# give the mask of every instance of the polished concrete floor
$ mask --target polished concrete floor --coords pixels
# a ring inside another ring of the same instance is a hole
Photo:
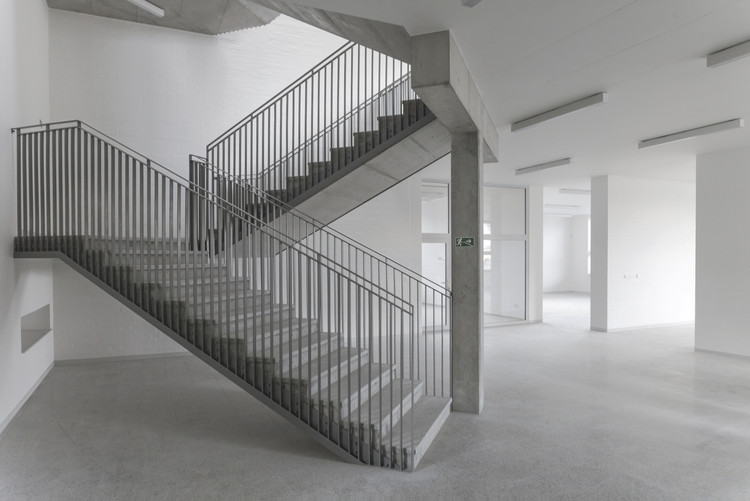
[[[543,316],[544,322],[549,324],[562,330],[590,330],[590,294],[579,292],[555,292],[543,294]]]
[[[0,500],[281,499],[346,499],[679,500],[750,500],[750,360],[692,351],[692,326],[604,334],[544,324],[487,329],[486,334],[486,408],[480,416],[453,413],[416,472],[411,474],[346,464],[196,360],[187,357],[57,366],[0,437]]]

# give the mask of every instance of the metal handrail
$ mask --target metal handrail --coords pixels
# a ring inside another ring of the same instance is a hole
[[[139,153],[115,139],[80,120],[69,120],[51,123],[18,127],[10,130],[14,133],[28,133],[75,128],[79,128],[117,147],[125,153],[145,164],[147,168],[181,183],[188,191],[210,203],[220,206],[226,210],[231,210],[232,215],[242,218],[246,222],[251,223],[280,244],[298,247],[322,262],[333,263],[324,265],[330,271],[338,273],[335,269],[339,264],[317,251],[292,239],[287,235],[266,224],[261,220],[243,209],[226,200],[219,195],[197,185],[185,177]],[[375,284],[370,280],[350,270],[347,270],[347,277],[356,279],[362,284],[372,288],[387,296],[397,297],[394,293]],[[408,303],[399,307],[413,315],[413,305]]]
[[[16,253],[60,252],[126,303],[141,309],[150,321],[221,370],[233,374],[275,409],[289,412],[304,428],[313,430],[360,461],[407,469],[415,451],[414,418],[405,419],[406,411],[395,399],[410,398],[411,409],[416,411],[413,381],[424,380],[423,394],[446,396],[445,333],[431,332],[429,336],[418,329],[420,315],[411,305],[421,297],[409,281],[408,294],[399,299],[373,281],[373,286],[318,251],[261,224],[240,206],[126,147],[80,121],[16,128],[17,237],[15,243]],[[393,410],[384,420],[379,410],[389,402]],[[387,367],[389,385],[375,372]],[[377,436],[370,427],[376,419],[383,428]],[[450,314],[441,303],[439,315]],[[379,398],[374,417],[371,403]],[[368,405],[359,405],[366,392]]]
[[[208,147],[209,149],[237,130],[277,102],[292,89],[298,87],[300,83],[308,79],[312,76],[320,72],[323,67],[357,44],[350,41],[343,45],[311,69],[307,71],[286,87],[270,98],[255,110],[239,121],[218,137],[209,143]]]
[[[288,214],[314,227],[316,231],[327,234],[352,246],[374,258],[387,266],[392,267],[443,295],[450,297],[451,293],[450,289],[437,283],[402,264],[388,257],[376,250],[342,233],[310,216],[266,192],[262,191],[253,185],[240,178],[229,174],[208,162],[205,158],[192,154],[190,159],[194,159],[204,164],[215,175],[239,184],[259,198],[264,200],[278,208],[280,213]],[[271,226],[268,222],[263,222],[260,224]]]
[[[206,151],[206,159],[229,174],[248,180],[264,191],[282,190],[288,179],[296,178],[306,185],[330,174],[325,166],[312,175],[311,162],[329,163],[338,170],[369,149],[367,136],[357,136],[357,140],[351,145],[352,139],[357,133],[374,131],[381,125],[394,129],[376,137],[370,132],[371,143],[392,137],[403,129],[403,107],[417,99],[410,83],[410,65],[358,44],[349,43],[342,47],[271,100],[208,145]],[[286,203],[289,192],[280,197]]]
[[[380,91],[375,95],[369,98],[355,109],[349,112],[324,129],[305,141],[283,157],[272,164],[256,175],[256,178],[260,178],[277,168],[282,164],[301,151],[312,146],[317,141],[329,134],[338,127],[350,120],[364,109],[371,105],[391,92],[398,86],[408,82],[411,75],[407,74],[396,80],[386,88]],[[251,182],[255,179],[248,178],[246,182]],[[211,145],[206,149],[211,150]]]

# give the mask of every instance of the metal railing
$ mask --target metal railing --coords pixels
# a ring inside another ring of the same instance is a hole
[[[428,365],[428,339],[444,348],[446,340],[415,329],[414,296],[403,296],[407,291],[395,287],[395,280],[373,281],[376,261],[368,261],[370,273],[358,264],[345,269],[338,250],[288,236],[228,198],[180,176],[77,120],[16,129],[17,235],[14,248],[18,255],[53,252],[61,255],[97,281],[113,289],[121,301],[150,315],[168,334],[181,338],[209,361],[231,371],[264,398],[267,405],[277,405],[297,418],[298,422],[324,436],[337,447],[363,462],[407,469],[414,450],[414,405],[420,394],[417,388],[444,388],[445,363]]]
[[[331,175],[406,127],[404,109],[418,98],[411,88],[410,66],[406,63],[358,44],[349,42],[207,146],[207,162],[218,167],[227,174],[244,180],[286,202]]]
[[[192,155],[190,159],[190,180],[208,192],[218,194],[221,198],[247,210],[259,226],[270,232],[276,232],[284,237],[290,245],[302,245],[316,253],[331,267],[356,282],[376,288],[386,294],[393,294],[394,300],[414,313],[412,329],[416,332],[430,332],[435,338],[432,343],[417,337],[417,351],[422,355],[416,362],[416,372],[422,379],[431,383],[426,389],[426,395],[446,397],[450,395],[450,377],[442,368],[450,363],[451,292],[444,286],[436,283],[405,266],[297,210],[256,187],[228,174],[199,157]],[[435,371],[431,378],[424,373],[431,369]]]

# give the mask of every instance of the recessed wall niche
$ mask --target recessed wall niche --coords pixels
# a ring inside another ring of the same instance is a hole
[[[21,317],[21,352],[24,353],[51,331],[51,309],[49,304],[48,304]]]

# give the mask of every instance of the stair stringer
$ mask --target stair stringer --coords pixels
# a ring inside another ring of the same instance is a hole
[[[59,259],[115,299],[205,363],[252,396],[267,407],[305,433],[338,457],[351,464],[365,464],[325,436],[321,432],[305,423],[281,405],[227,368],[208,354],[194,345],[154,317],[149,314],[112,287],[61,251],[34,251],[28,252],[14,251],[14,259]]]

